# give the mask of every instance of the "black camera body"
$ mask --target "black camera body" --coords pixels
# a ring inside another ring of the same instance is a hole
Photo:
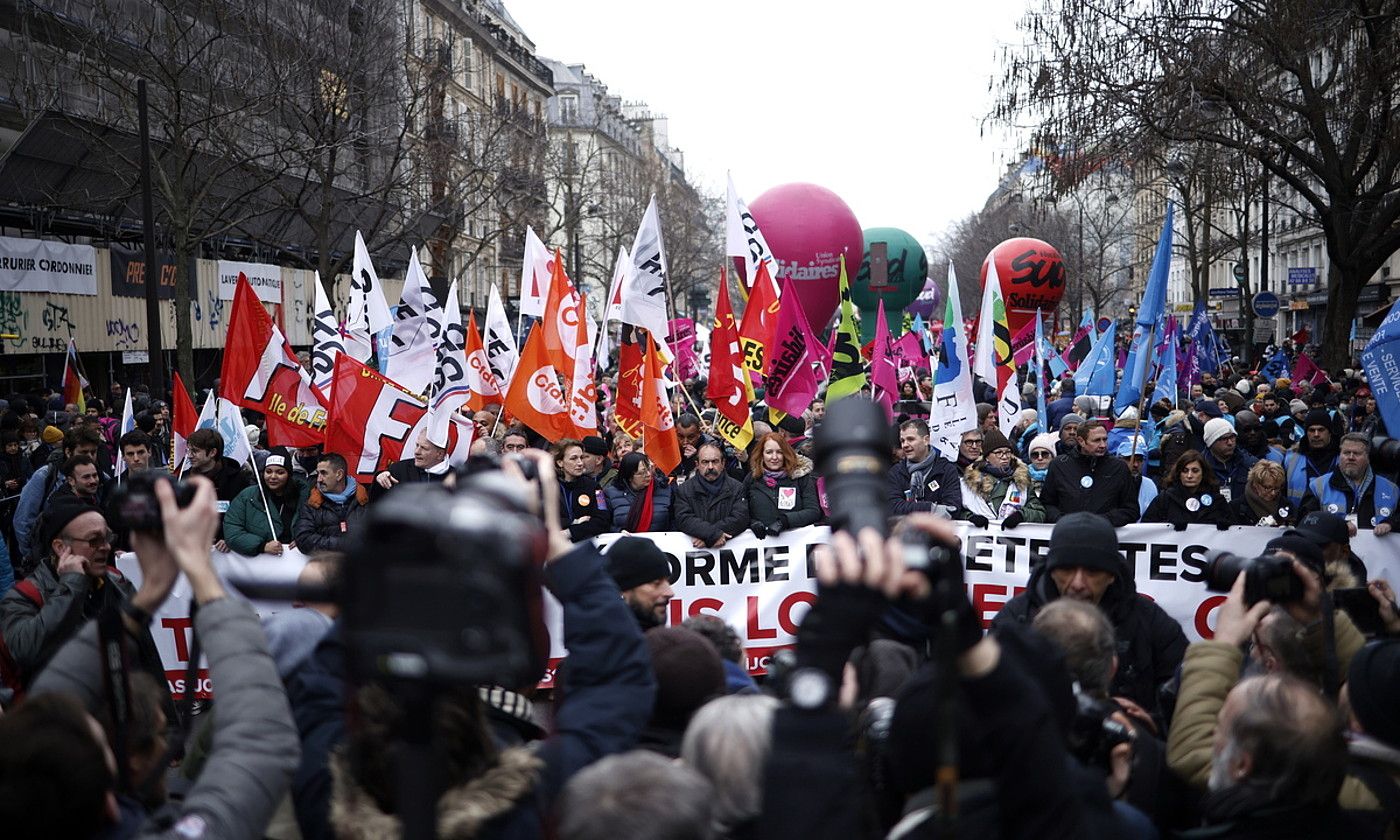
[[[1080,762],[1087,766],[1096,767],[1107,773],[1111,771],[1110,759],[1112,750],[1118,745],[1132,742],[1132,733],[1127,726],[1111,717],[1118,710],[1112,702],[1095,698],[1078,691],[1076,686],[1075,694],[1077,706],[1067,739],[1070,750]]]
[[[889,423],[881,407],[867,398],[852,396],[828,404],[823,422],[815,434],[814,459],[816,472],[824,478],[833,529],[855,534],[867,527],[873,528],[883,535],[887,534],[886,476],[890,466],[890,440]]]
[[[162,533],[164,528],[159,500],[155,497],[155,487],[162,481],[170,484],[178,507],[183,509],[190,505],[195,495],[195,488],[192,484],[155,470],[144,470],[131,474],[119,484],[108,506],[114,517],[112,528],[121,533],[139,532]]]
[[[1289,558],[1281,555],[1269,555],[1247,558],[1227,552],[1218,552],[1207,558],[1205,569],[1205,580],[1208,591],[1229,592],[1239,574],[1245,573],[1244,603],[1251,606],[1263,599],[1275,604],[1285,604],[1299,602],[1305,595],[1304,582],[1298,576]]]
[[[1371,442],[1370,462],[1373,469],[1378,473],[1392,473],[1400,470],[1400,440],[1382,436],[1374,436]]]
[[[534,685],[545,671],[550,642],[544,626],[541,570],[549,545],[542,521],[531,511],[518,483],[493,470],[473,474],[452,492],[433,483],[401,486],[371,507],[364,529],[349,551],[339,594],[351,673],[358,680],[392,684],[409,682],[441,687],[491,684],[516,689]]]

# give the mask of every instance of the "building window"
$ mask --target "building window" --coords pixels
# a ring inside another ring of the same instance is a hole
[[[560,118],[563,123],[568,124],[572,124],[576,122],[578,117],[578,97],[573,94],[564,94],[559,97]]]

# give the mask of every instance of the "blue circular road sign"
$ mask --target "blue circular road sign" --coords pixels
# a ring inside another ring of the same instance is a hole
[[[1267,291],[1261,291],[1252,298],[1252,308],[1256,316],[1262,318],[1273,318],[1278,312],[1281,305],[1279,297],[1274,293]]]

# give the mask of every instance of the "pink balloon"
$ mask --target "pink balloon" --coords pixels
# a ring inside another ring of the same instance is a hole
[[[749,208],[779,265],[779,276],[790,278],[800,298],[810,325],[814,331],[820,331],[828,324],[839,303],[839,257],[845,256],[848,278],[853,278],[860,267],[864,248],[862,228],[848,205],[832,191],[813,184],[793,183],[771,188],[751,203]]]

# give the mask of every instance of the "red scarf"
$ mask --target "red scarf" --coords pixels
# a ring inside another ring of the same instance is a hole
[[[637,533],[649,530],[653,514],[653,497],[656,483],[653,478],[648,484],[639,501],[635,504],[626,524],[625,530],[633,533]]]

